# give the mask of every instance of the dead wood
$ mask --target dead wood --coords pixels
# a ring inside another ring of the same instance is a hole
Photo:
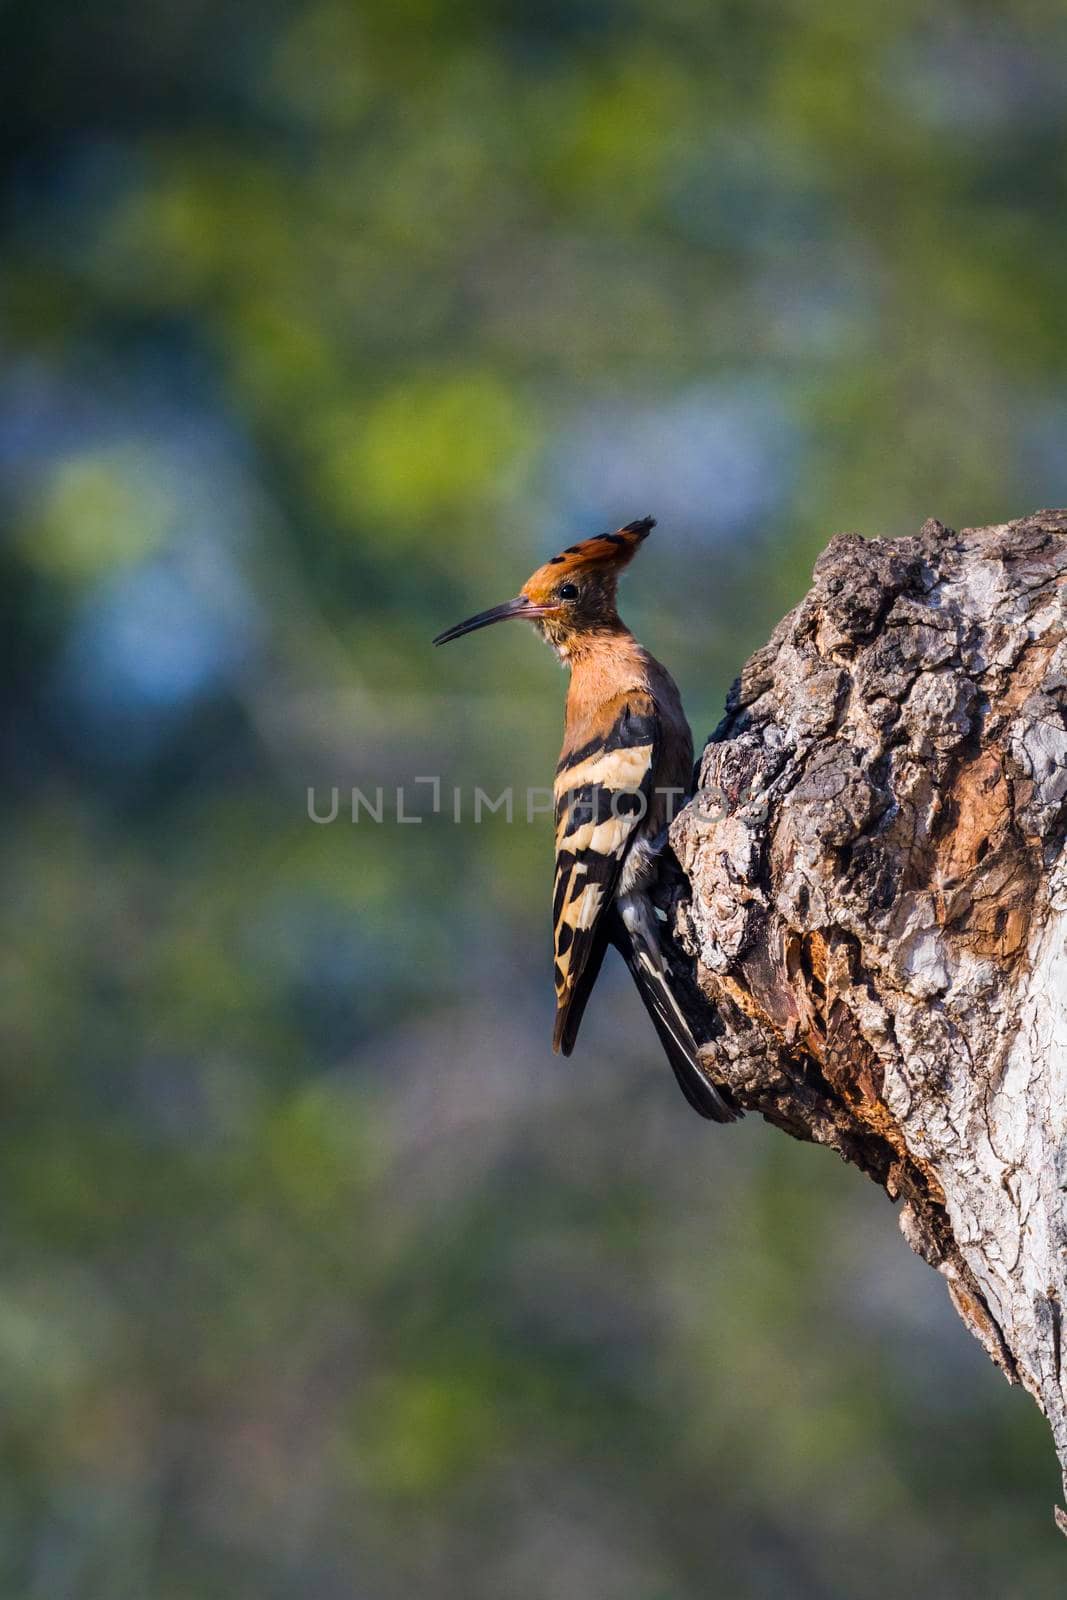
[[[915,538],[866,541],[853,534],[834,538],[815,567],[813,588],[745,667],[700,766],[701,793],[676,819],[671,839],[688,884],[675,909],[676,938],[693,962],[693,1022],[711,1067],[739,1102],[794,1136],[831,1146],[900,1200],[900,1226],[909,1244],[944,1276],[958,1311],[1011,1381],[1023,1383],[1044,1409],[1067,1476],[1067,1413],[1062,1370],[1067,1232],[1067,799],[1067,511],[1048,511],[1007,524],[956,532],[930,520]]]

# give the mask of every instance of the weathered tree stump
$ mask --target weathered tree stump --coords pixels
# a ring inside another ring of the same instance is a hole
[[[817,563],[812,590],[747,664],[702,759],[700,794],[676,819],[671,839],[688,884],[675,908],[675,936],[693,961],[693,1023],[709,1065],[738,1101],[798,1138],[832,1146],[902,1202],[900,1226],[910,1246],[943,1275],[960,1314],[1010,1380],[1027,1386],[1049,1419],[1067,1485],[1067,1418],[1063,1366],[1067,1209],[1067,764],[1067,511],[1047,511],[1011,523],[957,533],[931,520],[916,538],[869,542],[852,535],[835,538]]]

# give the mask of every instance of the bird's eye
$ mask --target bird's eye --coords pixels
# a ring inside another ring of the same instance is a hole
[[[569,601],[577,599],[579,594],[579,590],[578,586],[572,583],[564,583],[557,591],[559,600]]]

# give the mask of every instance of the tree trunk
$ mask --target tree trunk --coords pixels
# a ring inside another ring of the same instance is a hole
[[[693,962],[692,1020],[709,1066],[734,1097],[795,1137],[830,1145],[901,1201],[900,1226],[910,1246],[943,1275],[960,1314],[1010,1380],[1027,1386],[1049,1419],[1067,1485],[1067,1409],[1062,1368],[1067,1236],[1067,728],[1067,511],[1054,511],[958,534],[931,520],[916,538],[869,542],[852,535],[835,538],[817,563],[812,590],[747,664],[702,759],[700,793],[675,821],[671,840],[689,884],[674,908],[676,938]]]

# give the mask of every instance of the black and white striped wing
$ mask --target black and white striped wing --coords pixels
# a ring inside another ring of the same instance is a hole
[[[604,711],[603,731],[562,760],[556,776],[556,869],[553,911],[557,1008],[553,1049],[570,1055],[588,996],[598,973],[609,937],[613,904],[623,864],[651,801],[658,744],[658,721],[649,695],[622,696]]]

